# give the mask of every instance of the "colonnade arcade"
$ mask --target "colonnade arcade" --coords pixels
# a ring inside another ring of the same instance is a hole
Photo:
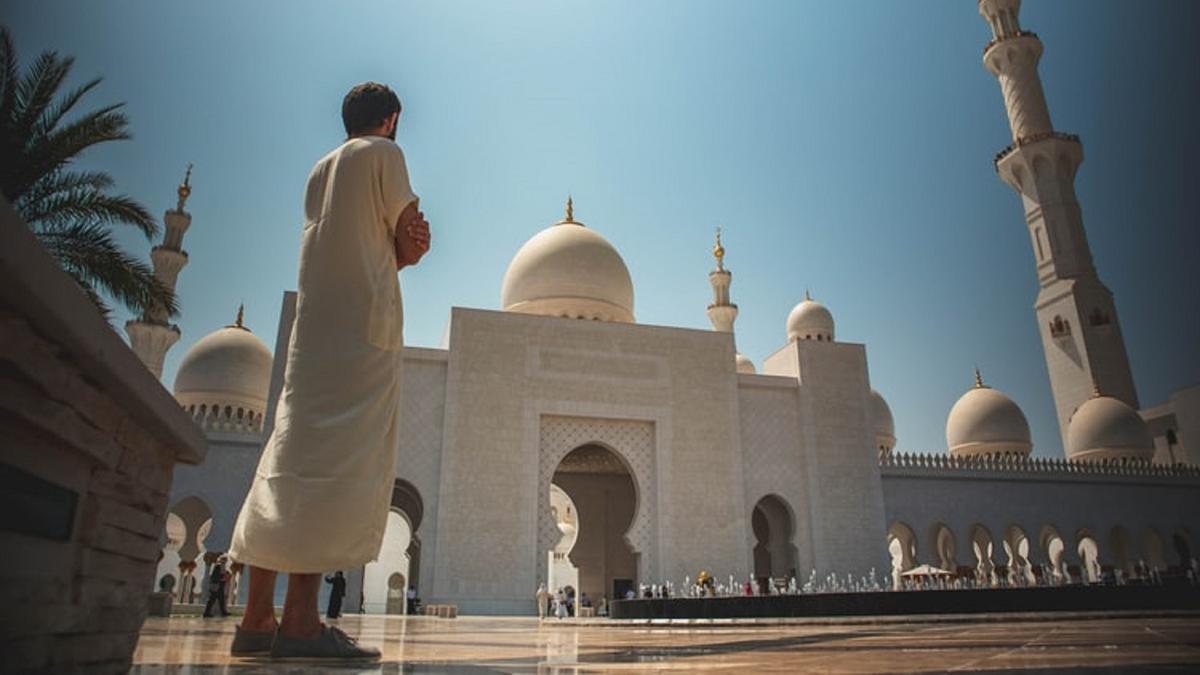
[[[206,542],[213,525],[213,511],[203,499],[194,495],[181,499],[167,513],[164,531],[165,539],[160,553],[154,581],[155,590],[171,593],[175,601],[181,603],[203,602],[207,595],[207,585],[205,581],[212,565],[216,563],[221,552],[207,550]],[[235,598],[241,568],[234,570],[234,579],[227,589],[231,598]]]
[[[975,585],[1027,585],[1077,583],[1096,583],[1106,580],[1155,580],[1167,576],[1184,576],[1197,573],[1191,532],[1183,526],[1166,532],[1154,527],[1134,529],[1119,524],[1105,531],[1084,527],[1066,532],[1050,522],[1030,528],[1012,523],[1001,532],[994,532],[982,523],[974,523],[959,535],[943,522],[931,523],[920,536],[917,529],[904,521],[893,521],[887,531],[887,545],[892,565],[891,573],[893,588],[906,587],[905,572],[915,571],[923,578],[934,574],[950,580],[964,580]],[[927,564],[935,570],[916,569]]]

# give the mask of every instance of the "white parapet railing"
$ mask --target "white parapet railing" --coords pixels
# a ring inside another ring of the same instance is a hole
[[[922,472],[957,471],[1057,475],[1068,476],[1097,476],[1200,479],[1200,466],[1181,464],[1156,464],[1148,461],[1100,462],[1077,462],[1064,459],[1011,455],[995,457],[991,456],[953,456],[943,453],[880,452],[879,464],[882,469],[918,470]]]

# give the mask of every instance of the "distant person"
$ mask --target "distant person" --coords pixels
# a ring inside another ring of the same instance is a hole
[[[379,556],[395,478],[401,385],[402,301],[397,270],[417,263],[430,248],[430,230],[410,184],[404,154],[394,141],[402,104],[389,87],[371,82],[353,87],[342,102],[342,117],[348,140],[317,162],[309,177],[305,197],[305,221],[300,255],[297,304],[274,425],[234,529],[229,557],[251,568],[246,612],[230,649],[235,657],[269,652],[273,658],[379,659],[379,650],[361,647],[343,631],[320,623],[318,600],[323,570],[359,568]],[[276,574],[288,573],[288,590],[281,622],[276,621],[273,604]],[[296,112],[281,105],[279,113],[292,118]]]
[[[420,602],[414,585],[410,585],[406,592],[406,604],[407,614],[415,615],[419,613],[419,606]]]
[[[566,618],[568,614],[567,598],[565,592],[560,588],[555,595],[555,612],[556,618],[561,619]]]
[[[537,607],[537,611],[539,620],[545,619],[550,598],[550,594],[546,589],[545,584],[539,584],[537,591],[535,593],[535,600]]]
[[[342,608],[343,601],[346,591],[346,581],[342,571],[338,569],[332,577],[326,577],[325,582],[331,584],[331,590],[328,601],[326,617],[330,619],[336,619],[340,617]]]
[[[208,597],[203,615],[204,618],[212,618],[214,608],[219,609],[221,617],[229,616],[226,604],[226,593],[229,576],[223,565],[224,559],[220,557],[211,568],[208,580]]]
[[[585,591],[584,593],[581,594],[579,602],[581,607],[588,608],[594,607],[592,601]]]

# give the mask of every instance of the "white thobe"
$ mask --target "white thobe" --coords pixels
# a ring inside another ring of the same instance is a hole
[[[395,143],[379,136],[351,139],[319,161],[309,177],[305,202],[306,217],[299,270],[298,299],[274,430],[266,445],[234,531],[229,557],[241,563],[283,572],[316,573],[357,567],[378,558],[395,478],[398,435],[403,316],[393,240],[399,215],[414,199],[403,154]]]

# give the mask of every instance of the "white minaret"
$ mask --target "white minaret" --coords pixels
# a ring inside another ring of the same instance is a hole
[[[162,244],[152,249],[151,256],[156,278],[171,290],[175,290],[179,273],[189,260],[187,254],[182,248],[183,237],[191,223],[191,215],[185,211],[185,205],[191,191],[190,180],[193,165],[189,164],[183,183],[178,188],[178,201],[175,209],[168,209],[164,216],[165,230]],[[154,306],[139,319],[126,322],[126,329],[133,351],[154,375],[161,378],[164,359],[167,352],[180,338],[180,331],[177,325],[170,324],[166,309],[160,306]]]
[[[984,49],[984,66],[1000,80],[1014,142],[995,156],[995,167],[1001,178],[1018,192],[1022,199],[1036,262],[1040,291],[1035,304],[1064,446],[1071,414],[1092,395],[1093,384],[1137,410],[1138,400],[1111,292],[1101,282],[1094,267],[1074,187],[1075,174],[1084,157],[1079,136],[1054,131],[1037,68],[1044,47],[1036,34],[1021,29],[1018,18],[1021,0],[979,0],[979,10],[993,31],[993,38]]]
[[[712,271],[708,276],[714,292],[714,302],[707,307],[707,313],[715,331],[733,333],[734,323],[738,314],[738,306],[730,302],[730,289],[732,273],[724,268],[723,261],[725,250],[721,241],[721,232],[719,227],[716,232],[716,242],[713,249],[713,253],[717,263],[717,269]],[[735,347],[735,355],[737,371],[741,372],[752,373],[756,372],[753,364],[747,357],[737,352]]]
[[[716,231],[716,241],[713,252],[718,267],[708,275],[714,294],[714,302],[708,306],[707,313],[715,330],[732,333],[735,320],[738,314],[738,306],[730,302],[731,272],[725,269],[723,265],[723,259],[725,252],[721,240],[721,232],[719,227]]]

